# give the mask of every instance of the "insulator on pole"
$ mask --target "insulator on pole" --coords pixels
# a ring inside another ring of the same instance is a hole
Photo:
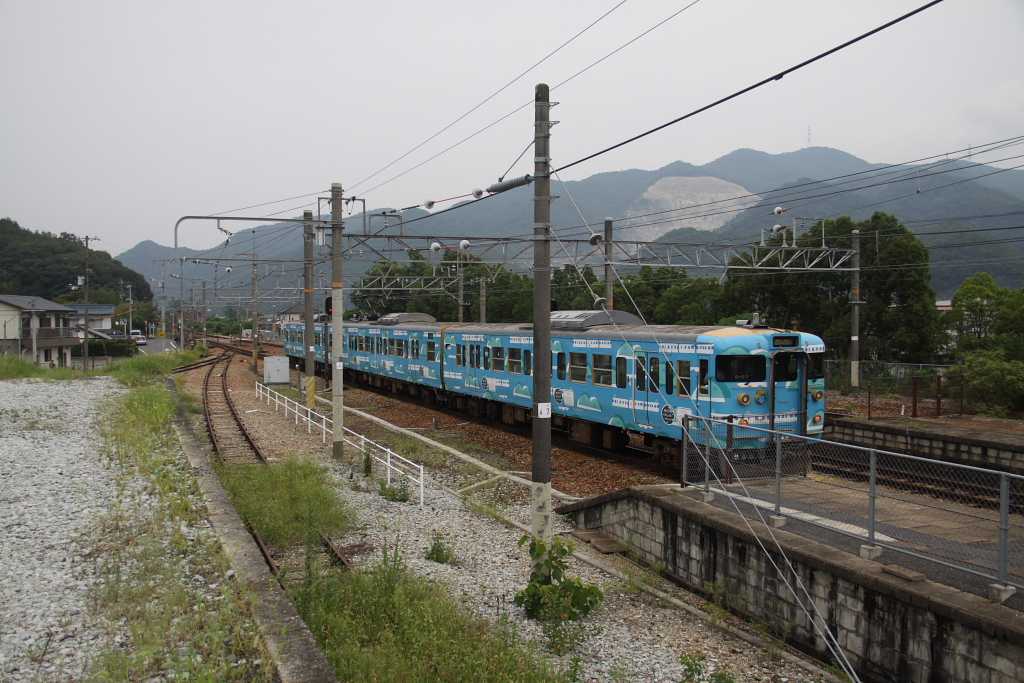
[[[526,175],[519,177],[502,181],[491,185],[485,190],[491,194],[496,194],[532,183],[533,177],[527,173]]]

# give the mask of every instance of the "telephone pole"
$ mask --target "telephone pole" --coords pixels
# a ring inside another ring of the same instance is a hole
[[[258,369],[258,348],[259,342],[258,323],[259,309],[257,299],[257,275],[256,252],[256,236],[255,229],[252,230],[251,275],[251,283],[250,294],[252,301],[252,334],[251,338],[252,356],[252,364],[253,372],[256,373]]]
[[[184,266],[185,258],[180,256],[179,269],[179,336],[180,350],[184,351],[186,347],[185,318],[184,283]]]
[[[100,238],[93,236],[85,236],[84,241],[86,250],[85,255],[85,267],[83,287],[83,304],[85,308],[85,326],[83,350],[83,371],[88,370],[89,362],[89,311],[88,307],[89,293],[89,258],[90,254],[89,245],[90,241],[100,241]]]
[[[205,278],[202,282],[202,290],[201,309],[203,328],[203,346],[207,348],[207,304],[206,281]]]
[[[532,434],[533,440],[531,502],[532,506],[531,529],[533,537],[548,543],[552,537],[551,514],[551,316],[550,229],[550,106],[548,85],[541,83],[535,89],[534,249],[533,348],[535,358],[533,401]]]
[[[332,451],[333,457],[340,460],[343,455],[344,435],[343,388],[343,358],[346,349],[345,342],[343,316],[344,309],[342,241],[343,231],[343,189],[341,183],[331,183],[331,211],[332,231],[331,254],[332,273],[331,280],[331,328],[330,349],[325,356],[331,361],[332,417],[333,424]]]
[[[457,283],[458,287],[457,291],[458,307],[458,322],[464,322],[464,311],[465,307],[464,300],[464,283],[463,270],[461,264],[461,248],[457,253]]]
[[[614,309],[614,283],[612,267],[613,223],[612,218],[605,218],[604,223],[604,250],[605,254],[604,275],[606,307],[609,311]]]
[[[849,352],[851,367],[851,387],[858,388],[860,384],[859,361],[859,306],[861,302],[860,281],[860,232],[857,228],[851,232],[853,254],[852,258],[851,291],[851,331]]]
[[[303,281],[304,303],[305,391],[306,404],[309,409],[315,408],[315,393],[316,389],[315,372],[315,349],[313,300],[314,290],[313,276],[314,242],[313,216],[311,210],[306,210],[303,215],[304,267]]]
[[[487,302],[486,281],[486,276],[480,279],[480,300],[479,304],[480,310],[480,323],[486,323],[486,313],[487,309],[486,306]]]

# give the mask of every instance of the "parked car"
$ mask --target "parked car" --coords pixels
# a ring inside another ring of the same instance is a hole
[[[140,331],[142,330],[131,330],[130,335],[131,339],[139,346],[147,345],[148,341],[145,335]]]

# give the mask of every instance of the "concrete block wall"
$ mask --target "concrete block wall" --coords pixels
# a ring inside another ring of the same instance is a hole
[[[690,588],[716,598],[733,611],[767,627],[780,638],[829,662],[833,661],[820,630],[831,632],[865,681],[935,683],[943,682],[1002,683],[1024,680],[1024,614],[932,581],[908,581],[884,572],[881,565],[783,531],[774,531],[785,556],[775,547],[762,526],[755,536],[739,516],[659,487],[639,487],[571,504],[558,511],[572,515],[579,528],[599,529],[625,543],[635,557]]]

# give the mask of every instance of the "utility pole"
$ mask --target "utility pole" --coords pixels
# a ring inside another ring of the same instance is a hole
[[[256,252],[256,236],[255,229],[252,230],[251,275],[251,289],[250,294],[252,301],[252,334],[251,338],[252,354],[252,364],[253,372],[256,373],[258,368],[258,351],[259,341],[258,324],[259,310],[257,300],[257,275]]]
[[[203,329],[203,346],[207,347],[207,304],[206,281],[205,278],[202,282],[202,296],[201,305]]]
[[[184,267],[185,257],[180,257],[179,266],[179,338],[180,350],[184,351],[186,347],[184,288]]]
[[[132,285],[130,284],[127,285],[129,302],[128,317],[128,327],[127,331],[130,338],[133,327],[133,308]]]
[[[614,309],[614,283],[612,267],[613,227],[613,222],[611,218],[605,218],[604,223],[604,250],[605,254],[604,275],[606,307],[609,311]]]
[[[331,183],[331,209],[332,231],[331,254],[332,271],[331,282],[331,328],[333,333],[330,339],[330,349],[326,354],[331,366],[332,408],[333,433],[332,440],[332,456],[339,460],[343,457],[344,431],[343,390],[343,356],[345,352],[345,344],[343,315],[344,309],[342,241],[343,231],[343,191],[341,183]]]
[[[83,352],[83,371],[88,370],[89,362],[89,310],[88,306],[89,296],[89,258],[90,254],[89,245],[90,241],[100,241],[100,238],[93,236],[86,236],[84,239],[86,251],[85,254],[85,262],[83,302],[85,310],[85,326]]]
[[[860,384],[859,361],[859,306],[861,302],[860,281],[860,232],[857,228],[851,232],[853,254],[852,258],[851,291],[851,332],[849,353],[851,366],[851,387],[858,388]]]
[[[487,301],[486,282],[486,276],[480,279],[480,322],[485,323],[487,318],[486,313],[487,310],[486,305]]]
[[[531,502],[531,533],[535,539],[549,542],[552,535],[551,512],[551,292],[550,251],[550,117],[549,86],[542,83],[535,87],[535,127],[534,212],[534,252],[533,349],[535,358],[533,401],[532,434],[533,440]]]
[[[306,210],[303,215],[304,267],[303,281],[304,303],[304,331],[305,365],[304,371],[305,379],[305,395],[307,408],[315,408],[315,392],[316,388],[315,373],[315,349],[313,296],[314,292],[313,273],[314,247],[314,235],[312,211]]]
[[[458,303],[458,322],[464,322],[464,310],[465,306],[464,301],[464,283],[463,270],[461,264],[461,248],[457,253],[457,279],[458,289],[457,293]]]

